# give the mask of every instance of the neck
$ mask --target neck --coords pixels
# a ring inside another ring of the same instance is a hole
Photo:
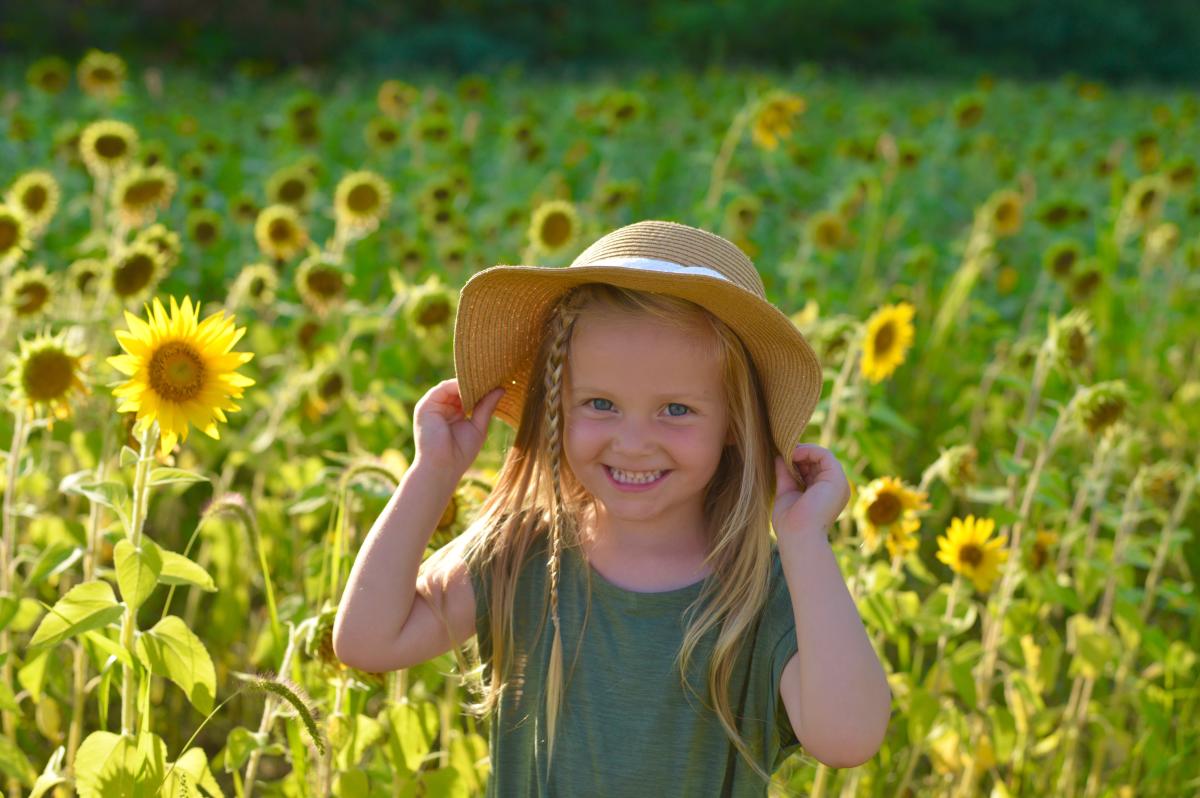
[[[583,544],[588,550],[598,549],[608,552],[620,552],[623,558],[628,557],[640,560],[652,560],[703,559],[709,552],[708,536],[703,516],[699,511],[694,519],[681,519],[681,524],[665,525],[660,522],[637,524],[613,520],[606,515],[602,506],[584,509],[580,533]]]

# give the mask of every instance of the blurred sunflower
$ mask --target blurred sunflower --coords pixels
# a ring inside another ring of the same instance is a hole
[[[858,493],[853,503],[852,516],[856,522],[868,553],[875,553],[881,542],[885,542],[893,557],[913,549],[908,540],[921,526],[917,511],[929,508],[925,492],[908,488],[896,477],[880,477],[872,481]]]
[[[69,86],[71,71],[70,66],[66,60],[58,56],[47,56],[33,62],[26,72],[26,81],[29,86],[48,94],[59,94]]]
[[[881,307],[866,321],[861,364],[862,375],[875,384],[890,376],[904,362],[906,354],[914,339],[912,320],[916,309],[908,301]]]
[[[130,379],[114,388],[113,394],[122,400],[117,412],[136,411],[139,433],[156,420],[160,431],[160,450],[163,457],[173,449],[177,441],[186,442],[190,423],[214,439],[220,439],[216,421],[226,421],[225,411],[241,409],[231,401],[242,396],[243,389],[254,384],[254,380],[236,372],[236,368],[252,359],[254,353],[230,351],[245,331],[220,311],[199,322],[199,304],[193,308],[190,298],[185,296],[181,309],[172,295],[170,316],[156,296],[153,309],[146,307],[148,323],[126,310],[125,317],[129,330],[118,330],[115,334],[126,354],[109,357],[105,361]]]
[[[1172,191],[1184,191],[1193,187],[1196,183],[1198,171],[1196,161],[1189,156],[1182,156],[1170,162],[1165,169]]]
[[[453,274],[459,273],[466,264],[470,247],[469,242],[464,238],[457,238],[444,241],[439,247],[439,257],[444,266]]]
[[[23,213],[16,208],[5,204],[0,204],[0,267],[18,262],[30,245],[30,241],[28,237],[28,223]]]
[[[1068,295],[1072,302],[1079,304],[1085,303],[1093,296],[1104,280],[1104,275],[1094,258],[1089,258],[1078,265],[1071,278],[1068,288]]]
[[[977,93],[970,93],[956,99],[953,105],[952,113],[956,126],[961,129],[971,128],[978,124],[983,118],[985,108],[983,96]]]
[[[637,197],[639,193],[639,185],[636,180],[608,181],[599,190],[596,201],[597,206],[603,211],[613,211],[623,206],[631,204]]]
[[[118,55],[91,49],[84,56],[78,66],[77,73],[78,82],[85,93],[91,96],[110,100],[120,95],[126,75],[126,66],[124,60]]]
[[[420,337],[426,337],[450,331],[453,325],[456,309],[456,294],[442,283],[437,275],[432,275],[423,284],[413,287],[406,298],[405,311],[408,327]]]
[[[1070,418],[1093,436],[1098,437],[1111,429],[1124,418],[1131,402],[1129,391],[1125,383],[1119,379],[1077,388],[1076,392],[1068,404],[1067,413]]]
[[[259,206],[251,195],[246,192],[241,192],[234,196],[230,203],[231,212],[235,220],[241,223],[252,223],[256,221],[260,210]]]
[[[416,129],[419,140],[425,143],[432,144],[444,143],[450,139],[452,130],[452,121],[446,114],[433,111],[429,111],[421,115],[417,121]]]
[[[1058,535],[1052,531],[1040,530],[1035,534],[1035,539],[1030,551],[1029,560],[1029,569],[1034,572],[1041,571],[1048,563],[1053,562],[1051,551],[1058,541]]]
[[[399,120],[404,118],[419,96],[419,91],[413,86],[403,81],[395,79],[390,79],[382,82],[376,94],[376,99],[379,110],[384,114],[392,119]]]
[[[83,371],[91,357],[78,347],[68,342],[68,330],[63,330],[53,336],[43,331],[30,340],[19,339],[19,349],[6,379],[12,389],[9,399],[11,405],[19,410],[23,408],[29,418],[39,417],[45,414],[52,428],[54,419],[64,419],[69,416],[73,397],[90,394],[90,389],[83,378]]]
[[[579,213],[571,202],[564,200],[549,200],[539,205],[534,211],[528,231],[528,236],[535,251],[551,255],[561,252],[571,245],[579,233],[581,226]]]
[[[312,173],[301,165],[297,164],[292,166],[284,167],[272,174],[268,180],[266,188],[267,199],[270,204],[284,204],[292,206],[299,212],[305,212],[311,204],[316,186],[316,180]]]
[[[387,181],[375,172],[363,170],[350,173],[342,178],[337,185],[334,196],[334,211],[338,227],[353,235],[374,230],[387,213],[392,193]]]
[[[67,277],[68,286],[82,297],[91,298],[95,296],[96,288],[99,284],[99,279],[104,272],[104,263],[98,259],[90,258],[83,258],[72,262],[68,268]]]
[[[849,232],[843,217],[835,212],[826,210],[814,213],[806,223],[806,233],[814,248],[820,251],[828,252],[842,249],[849,242]]]
[[[135,242],[124,249],[111,261],[108,278],[112,294],[125,304],[142,298],[151,292],[165,274],[162,255],[152,244]]]
[[[19,271],[11,276],[4,289],[5,305],[18,319],[29,320],[38,318],[46,314],[50,308],[57,292],[56,280],[46,272],[45,266],[39,264],[33,268]]]
[[[370,120],[364,130],[364,137],[367,144],[372,150],[383,151],[392,149],[399,144],[402,136],[401,128],[392,119],[385,117],[375,117]]]
[[[347,272],[322,252],[315,252],[301,261],[295,275],[295,284],[302,301],[321,317],[345,301],[348,287],[353,281],[353,276]]]
[[[189,238],[199,246],[207,248],[215,244],[220,240],[222,233],[222,219],[215,210],[204,208],[190,210],[185,220],[185,224]]]
[[[806,104],[803,98],[785,91],[772,91],[758,103],[753,115],[752,126],[752,139],[755,145],[762,149],[773,151],[778,148],[779,140],[788,138],[792,135],[793,121],[796,116],[806,110]]]
[[[335,409],[344,401],[348,384],[348,378],[342,366],[336,363],[327,365],[322,372],[306,391],[303,400],[303,410],[308,419],[315,422]]]
[[[183,195],[182,203],[186,209],[193,210],[200,209],[206,207],[209,195],[209,190],[207,186],[202,184],[193,184],[186,189]]]
[[[1055,280],[1065,281],[1070,278],[1075,267],[1083,256],[1083,248],[1081,243],[1073,239],[1060,239],[1052,244],[1043,254],[1042,261],[1043,265]]]
[[[235,308],[244,302],[258,309],[271,306],[274,302],[278,288],[279,277],[275,268],[265,263],[255,263],[244,267],[238,275],[230,289],[230,302]]]
[[[1060,229],[1074,222],[1085,220],[1089,214],[1087,208],[1071,197],[1062,194],[1058,194],[1040,204],[1036,212],[1036,217],[1042,224],[1053,229]]]
[[[139,151],[140,155],[139,160],[141,165],[147,167],[165,165],[169,153],[166,145],[161,139],[154,139],[142,143],[139,147]]]
[[[105,179],[120,171],[131,161],[137,149],[138,143],[138,134],[130,124],[116,120],[108,119],[94,122],[85,127],[80,136],[80,155],[87,168],[94,178]]]
[[[644,116],[646,102],[642,95],[636,92],[625,90],[616,90],[607,94],[602,101],[605,125],[608,132],[612,133]]]
[[[1162,152],[1157,133],[1151,130],[1140,132],[1134,136],[1133,143],[1135,156],[1140,172],[1150,172],[1157,168],[1162,160]]]
[[[1149,263],[1158,264],[1163,262],[1178,249],[1182,236],[1180,229],[1177,224],[1170,222],[1163,222],[1154,226],[1145,238],[1144,245],[1145,255]]]
[[[459,211],[451,205],[447,204],[440,205],[426,205],[421,212],[421,221],[422,227],[437,238],[444,238],[462,230],[465,226],[465,219]]]
[[[28,225],[30,235],[37,236],[43,231],[57,210],[60,197],[60,189],[57,181],[51,173],[43,170],[31,170],[20,175],[13,183],[6,195],[5,204],[19,209],[23,214]]]
[[[991,538],[995,524],[994,519],[977,518],[969,514],[965,519],[953,518],[946,534],[937,538],[939,548],[937,558],[957,573],[969,579],[978,591],[986,593],[999,575],[999,568],[1007,559],[1008,553],[1004,548],[1006,537]]]
[[[309,237],[298,212],[293,206],[285,204],[274,204],[263,209],[259,214],[255,224],[254,233],[256,242],[264,255],[277,261],[287,261],[305,249],[309,242]]]
[[[726,228],[734,231],[745,232],[750,230],[756,223],[761,212],[762,202],[758,197],[752,194],[739,194],[732,199],[726,207],[724,216]]]
[[[176,188],[176,178],[172,171],[163,166],[135,166],[122,172],[114,183],[112,203],[123,223],[132,228],[140,227],[153,221],[158,211],[167,209]]]
[[[133,244],[146,244],[152,247],[160,256],[161,264],[164,269],[170,269],[176,264],[182,251],[182,247],[178,233],[171,230],[161,223],[156,223],[140,231],[135,237]]]
[[[1122,205],[1121,216],[1129,221],[1136,228],[1144,227],[1156,220],[1162,213],[1169,190],[1169,182],[1160,174],[1142,176],[1134,181],[1126,192]]]
[[[1023,200],[1020,194],[1010,189],[1006,189],[998,192],[991,197],[985,207],[985,216],[992,231],[996,237],[1006,237],[1014,235],[1020,231],[1022,223],[1022,216]]]

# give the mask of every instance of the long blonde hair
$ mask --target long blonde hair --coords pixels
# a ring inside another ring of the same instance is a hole
[[[579,545],[580,516],[593,500],[563,465],[563,373],[574,325],[583,314],[599,307],[645,315],[692,330],[697,323],[711,330],[721,360],[733,442],[726,447],[703,500],[710,549],[706,562],[715,574],[689,609],[690,618],[676,661],[683,686],[716,714],[728,737],[755,772],[769,782],[771,776],[757,764],[737,731],[728,689],[734,664],[766,602],[770,567],[770,515],[774,490],[774,456],[765,402],[756,369],[739,338],[713,314],[687,300],[600,284],[584,284],[570,291],[557,302],[536,356],[530,385],[512,447],[507,453],[493,489],[475,519],[454,544],[473,569],[491,569],[490,636],[492,651],[489,675],[486,662],[468,666],[461,651],[454,649],[460,669],[481,700],[465,707],[483,718],[495,711],[506,688],[521,689],[526,654],[516,652],[511,620],[517,579],[531,547],[548,535],[548,616],[553,628],[549,669],[546,675],[546,718],[548,758],[552,760],[556,726],[564,690],[562,643],[558,620],[558,586],[564,548]],[[719,628],[706,676],[710,705],[693,689],[687,676],[697,644],[713,627]],[[591,575],[587,568],[587,607],[590,611]],[[435,608],[445,595],[433,586]],[[544,612],[535,639],[544,632],[547,618]]]

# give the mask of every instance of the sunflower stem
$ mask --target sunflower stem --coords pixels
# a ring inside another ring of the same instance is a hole
[[[132,506],[128,536],[135,549],[140,548],[149,495],[149,472],[155,458],[154,450],[158,443],[159,431],[157,420],[145,425],[139,436],[140,449],[134,476]],[[135,671],[136,665],[124,667],[122,681],[122,734],[137,735],[135,705],[138,689]],[[126,602],[121,629],[121,642],[136,664],[137,656],[135,645],[136,617],[133,607]]]
[[[827,448],[836,435],[836,429],[841,402],[850,382],[853,369],[861,349],[861,334],[861,329],[847,344],[847,351],[844,357],[842,367],[837,376],[831,393],[828,416],[823,424],[820,439],[820,446]]]
[[[718,154],[714,162],[710,177],[710,183],[705,202],[706,208],[711,211],[717,207],[721,193],[726,172],[751,113],[757,105],[757,98],[751,98],[735,116],[727,131]]]
[[[12,592],[15,579],[14,562],[16,526],[15,498],[21,455],[28,437],[28,428],[25,408],[20,408],[14,414],[13,436],[7,458],[2,517],[3,532],[0,547],[0,596],[8,597]],[[10,629],[6,626],[0,633],[0,652],[8,653],[0,670],[0,684],[11,688],[13,672],[13,652]],[[3,730],[5,738],[17,744],[17,715],[6,709],[3,713]],[[22,784],[16,776],[10,775],[7,781],[6,794],[18,798],[22,795]]]

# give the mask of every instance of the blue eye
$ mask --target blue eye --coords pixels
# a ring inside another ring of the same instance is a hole
[[[588,400],[589,404],[596,402],[608,402],[611,406],[611,401],[606,399],[600,398],[595,398]],[[609,409],[607,408],[595,407],[593,404],[592,409],[601,410]]]
[[[667,407],[677,407],[682,408],[686,412],[690,412],[690,408],[685,405],[678,403],[670,403]],[[675,416],[677,417],[685,414],[682,413],[678,414],[669,412],[669,415]]]

